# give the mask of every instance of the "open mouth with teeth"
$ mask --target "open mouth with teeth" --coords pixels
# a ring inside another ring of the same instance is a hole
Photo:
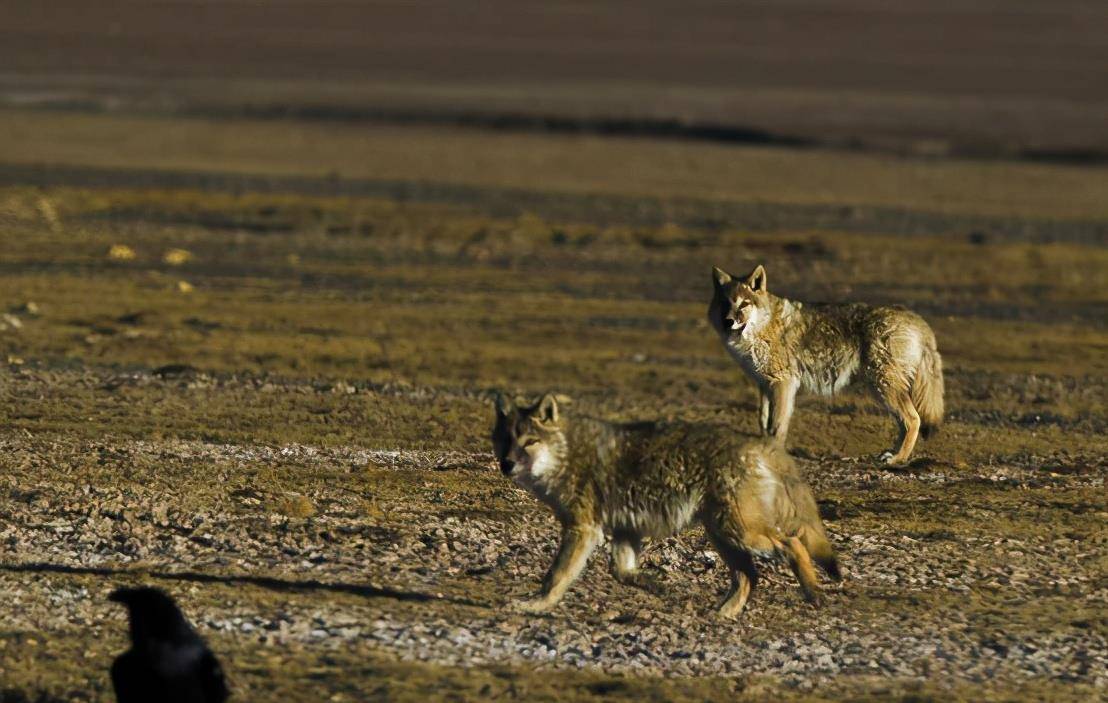
[[[741,335],[746,327],[746,323],[737,323],[736,320],[728,318],[724,320],[725,328],[731,332],[731,333]]]

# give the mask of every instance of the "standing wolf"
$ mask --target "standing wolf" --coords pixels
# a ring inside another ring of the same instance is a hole
[[[812,559],[834,579],[842,578],[811,493],[784,449],[765,441],[743,442],[730,428],[691,424],[615,424],[584,417],[567,418],[560,412],[555,396],[548,394],[532,406],[519,406],[502,396],[497,397],[493,447],[502,472],[551,508],[562,525],[561,544],[538,598],[520,603],[518,608],[530,612],[546,611],[556,605],[579,574],[605,532],[611,535],[612,572],[619,581],[644,586],[649,584],[636,567],[643,539],[667,537],[696,521],[704,525],[709,538],[730,569],[732,588],[719,609],[722,616],[733,618],[740,614],[758,578],[751,552],[772,553],[787,557],[808,602],[816,603],[819,594]]]
[[[769,294],[765,269],[760,264],[746,277],[734,277],[717,267],[713,269],[714,295],[708,311],[709,320],[728,350],[760,390],[760,426],[762,433],[784,442],[798,389],[830,395],[860,377],[895,416],[900,426],[899,447],[881,454],[887,464],[906,463],[921,432],[925,438],[942,422],[944,390],[941,359],[932,330],[920,316],[901,308],[846,304],[805,305]]]

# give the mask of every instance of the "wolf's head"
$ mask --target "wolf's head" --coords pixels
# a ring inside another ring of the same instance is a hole
[[[748,276],[732,276],[716,266],[713,270],[714,296],[709,308],[709,320],[715,330],[726,340],[741,337],[756,330],[770,319],[771,309],[766,281],[766,273],[763,265],[758,265]]]
[[[518,482],[529,483],[539,480],[561,467],[564,458],[566,446],[563,421],[560,415],[556,396],[548,393],[532,405],[518,405],[512,400],[501,394],[496,398],[496,422],[492,435],[493,449],[502,472]]]

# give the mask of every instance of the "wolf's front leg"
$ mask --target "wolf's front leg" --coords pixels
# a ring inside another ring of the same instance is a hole
[[[770,398],[769,423],[768,434],[776,439],[778,443],[783,444],[786,438],[791,417],[794,407],[795,396],[799,388],[799,380],[790,378],[771,383],[769,391]]]
[[[760,403],[759,412],[759,428],[762,436],[768,436],[769,432],[771,405],[771,400],[769,392],[764,388],[759,388]]]
[[[538,598],[519,602],[515,605],[516,609],[526,612],[543,612],[552,608],[558,603],[583,569],[589,557],[601,539],[602,531],[598,526],[575,525],[564,528],[558,553],[544,580],[542,591]]]

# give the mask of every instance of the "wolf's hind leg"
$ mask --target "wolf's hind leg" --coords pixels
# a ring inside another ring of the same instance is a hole
[[[907,462],[913,450],[919,435],[921,420],[912,400],[908,389],[897,389],[884,392],[882,400],[896,417],[901,430],[900,443],[895,453],[890,451],[883,455],[886,463],[890,465],[899,465]]]
[[[758,572],[751,554],[742,544],[741,539],[731,530],[723,529],[719,526],[706,525],[708,535],[714,547],[721,556],[729,569],[731,580],[731,589],[722,601],[718,611],[721,617],[735,619],[741,614],[758,580]]]
[[[612,572],[618,581],[637,572],[638,566],[638,557],[642,542],[636,536],[625,533],[618,532],[612,535],[611,548]]]
[[[637,535],[624,532],[617,532],[612,536],[611,549],[611,564],[613,577],[622,584],[638,587],[651,592],[659,592],[660,584],[653,578],[638,569],[638,559],[642,544],[641,538]]]

